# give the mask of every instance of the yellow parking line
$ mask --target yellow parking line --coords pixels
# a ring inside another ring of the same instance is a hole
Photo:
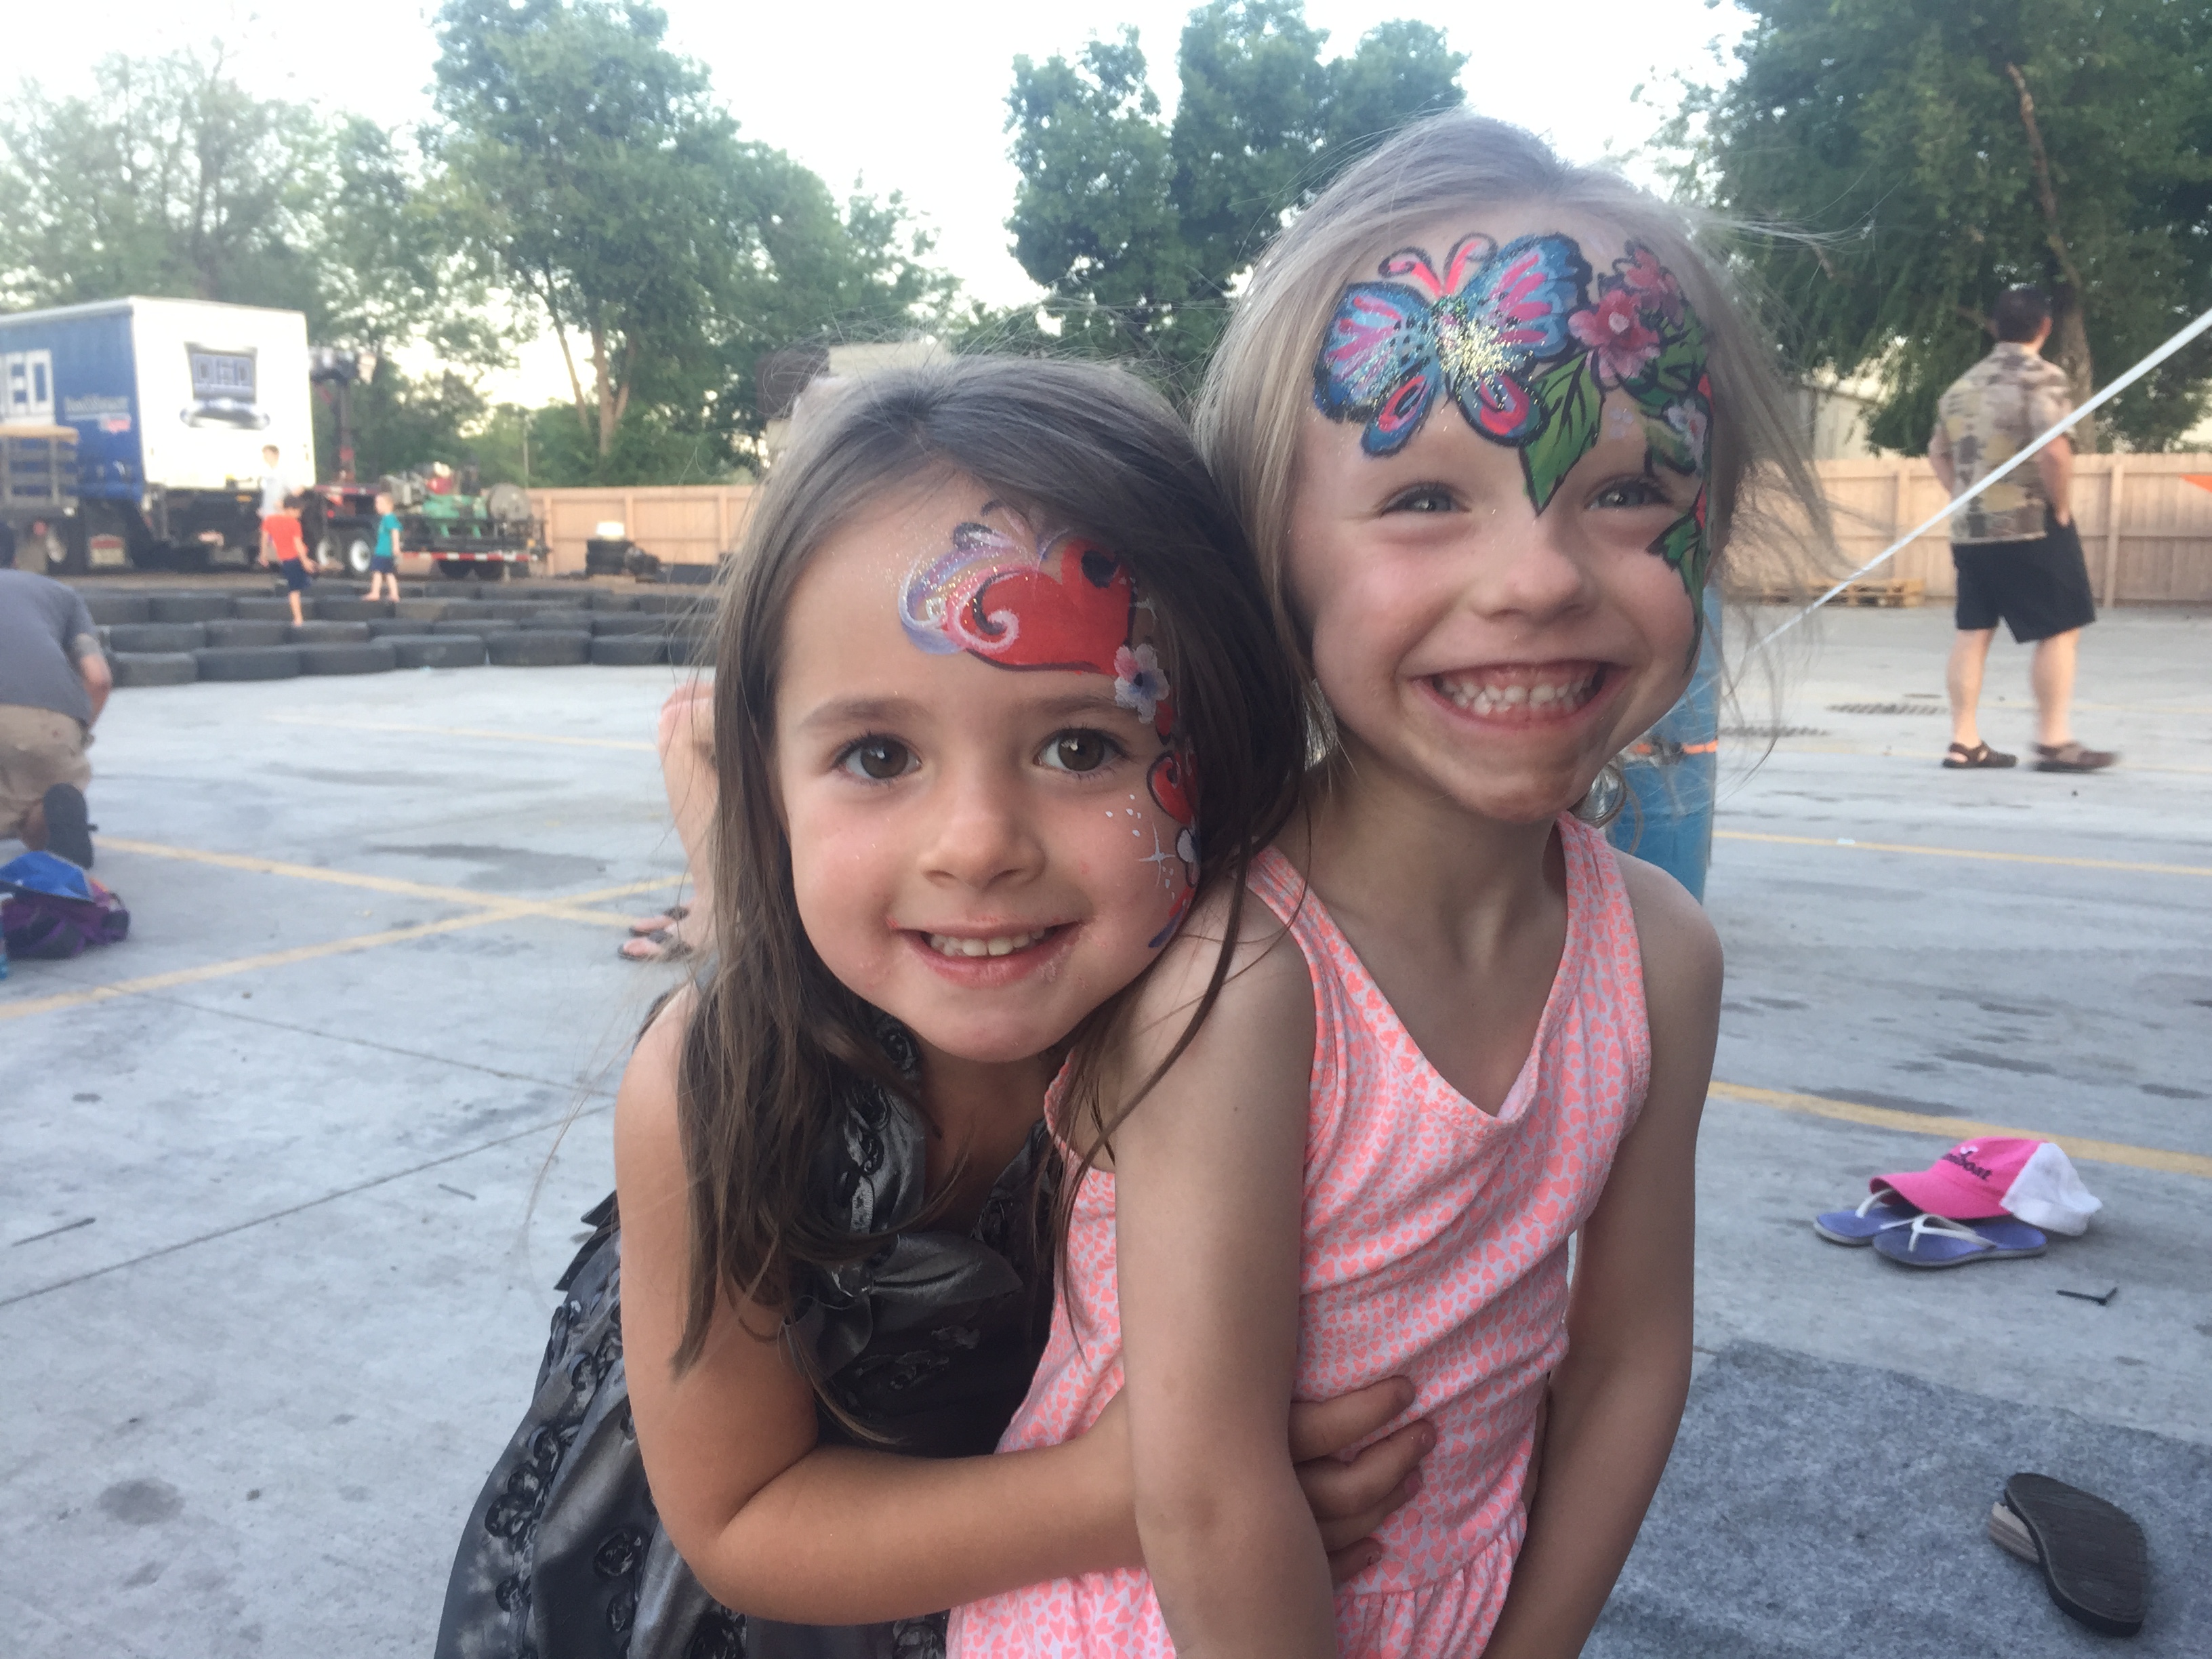
[[[2063,1148],[2070,1158],[2212,1180],[2212,1157],[1954,1118],[1939,1118],[1855,1103],[1715,1081],[1710,1085],[1710,1096],[1774,1109],[1934,1137],[1949,1141],[2001,1136],[2048,1140]]]
[[[570,908],[592,904],[605,901],[630,897],[679,884],[689,879],[688,873],[646,879],[544,901],[548,903]]]
[[[501,908],[303,946],[86,988],[81,990],[0,1004],[0,1022],[130,996],[161,991],[264,969],[277,968],[516,919],[516,912]]]
[[[1735,830],[1715,830],[1715,839],[1766,843],[1907,854],[1981,860],[2082,868],[2127,872],[2212,877],[2212,866],[2112,860],[2070,856],[2036,854],[1869,841],[1840,837],[1817,837]]]
[[[656,744],[647,742],[394,722],[333,720],[322,717],[271,714],[264,718],[274,723],[367,732],[382,732],[450,736],[520,743],[655,752]]]
[[[513,900],[469,890],[422,884],[398,878],[295,864],[255,856],[207,851],[105,836],[100,841],[103,848],[149,856],[202,863],[214,866],[325,883],[443,902],[465,904],[471,908],[523,908],[539,902],[527,899]]]
[[[632,919],[620,912],[593,908],[599,902],[635,896],[680,885],[686,877],[672,876],[629,883],[554,900],[510,898],[293,865],[242,855],[216,854],[103,836],[103,848],[275,875],[313,879],[467,906],[467,915],[182,969],[14,1002],[0,1002],[0,1022],[187,985],[258,969],[285,966],[504,921],[548,918],[595,926],[619,926]]]
[[[118,851],[204,864],[252,872],[320,882],[430,901],[523,915],[540,915],[594,924],[627,919],[591,908],[605,901],[636,896],[679,884],[687,878],[676,874],[570,895],[536,897],[491,894],[477,890],[416,883],[399,878],[294,864],[249,855],[219,853],[103,836],[100,845]]]

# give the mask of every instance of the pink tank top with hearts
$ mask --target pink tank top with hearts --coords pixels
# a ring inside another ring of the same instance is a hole
[[[1305,957],[1314,986],[1316,1024],[1305,1187],[1298,1398],[1322,1400],[1402,1373],[1417,1382],[1416,1407],[1438,1431],[1420,1493],[1382,1527],[1382,1560],[1336,1592],[1339,1651],[1350,1656],[1466,1656],[1480,1650],[1497,1620],[1527,1522],[1522,1494],[1546,1379],[1566,1350],[1567,1243],[1601,1196],[1618,1145],[1641,1107],[1650,1079],[1650,1048],[1638,935],[1613,851],[1597,830],[1563,817],[1568,918],[1565,947],[1529,1056],[1495,1116],[1477,1108],[1431,1066],[1318,899],[1288,861],[1271,849],[1255,866],[1249,886],[1286,925]],[[1062,1443],[1088,1428],[1122,1383],[1110,1176],[1092,1174],[1079,1194],[1050,1341],[1027,1398],[1000,1443],[1004,1451]],[[1127,1570],[1037,1584],[955,1610],[951,1632],[954,1658],[1168,1659],[1174,1650],[1146,1573]],[[1082,1309],[1080,1345],[1068,1320],[1071,1297]]]

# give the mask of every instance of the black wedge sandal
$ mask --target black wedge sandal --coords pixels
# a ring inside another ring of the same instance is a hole
[[[1984,741],[1970,747],[1954,741],[1941,764],[1948,769],[2009,769],[2016,764],[2017,756],[1995,750]]]

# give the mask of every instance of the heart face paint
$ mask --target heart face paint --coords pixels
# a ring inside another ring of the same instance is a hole
[[[1404,249],[1381,262],[1380,280],[1347,286],[1327,326],[1314,368],[1315,406],[1332,421],[1366,422],[1360,446],[1370,456],[1393,455],[1413,437],[1440,397],[1449,398],[1479,435],[1518,451],[1531,503],[1542,513],[1569,472],[1599,442],[1607,394],[1616,390],[1631,399],[1647,439],[1647,469],[1661,465],[1699,483],[1692,506],[1648,546],[1680,576],[1701,626],[1703,591],[1711,556],[1706,522],[1712,403],[1705,330],[1674,277],[1645,246],[1633,241],[1593,287],[1593,268],[1574,240],[1556,233],[1518,237],[1502,246],[1479,233],[1462,238],[1452,248],[1440,276],[1422,249]]]
[[[1013,534],[977,520],[956,526],[951,548],[915,562],[901,588],[900,621],[910,641],[934,655],[963,652],[1005,669],[1090,672],[1114,679],[1116,703],[1152,724],[1163,748],[1147,775],[1152,799],[1179,826],[1172,854],[1156,847],[1147,861],[1181,863],[1184,884],[1172,913],[1150,945],[1164,945],[1189,908],[1199,876],[1193,757],[1176,742],[1171,689],[1153,645],[1138,639],[1141,617],[1150,610],[1125,565],[1097,544],[1071,532],[1036,533],[1020,516],[1000,512]]]

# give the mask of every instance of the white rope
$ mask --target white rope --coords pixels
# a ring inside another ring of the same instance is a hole
[[[1753,653],[1769,645],[1869,573],[1886,562],[1915,540],[1948,518],[1955,510],[1996,483],[2077,423],[2212,326],[2212,311],[2208,311],[2179,331],[2124,374],[2000,465],[1893,544],[1875,558],[1844,577],[1756,643]]]

